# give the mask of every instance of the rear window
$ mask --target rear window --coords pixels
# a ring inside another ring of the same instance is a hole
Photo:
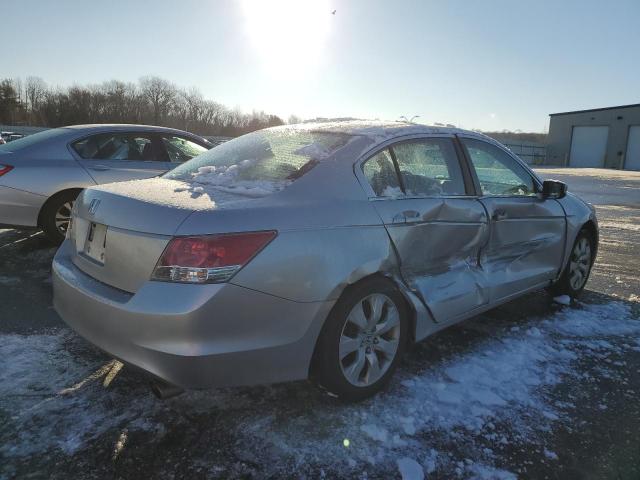
[[[57,128],[55,129],[49,129],[17,139],[0,146],[0,150],[9,151],[18,151],[31,146],[40,142],[55,138],[56,137],[65,135],[69,133],[69,129],[61,128]]]
[[[284,128],[278,129],[257,131],[219,145],[165,174],[164,178],[179,180],[200,184],[204,187],[251,196],[262,196],[282,189],[311,170],[321,161],[330,157],[348,142],[351,137],[342,133],[319,132]]]

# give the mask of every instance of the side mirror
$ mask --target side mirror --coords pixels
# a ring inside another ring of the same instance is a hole
[[[555,180],[546,180],[543,182],[542,193],[542,197],[546,199],[560,199],[566,196],[567,189],[567,185],[563,182]]]

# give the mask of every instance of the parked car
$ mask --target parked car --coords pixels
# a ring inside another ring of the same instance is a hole
[[[19,138],[25,137],[24,136],[24,135],[13,132],[7,131],[2,131],[4,132],[0,132],[0,136],[4,141],[4,143],[8,143]]]
[[[536,289],[547,287],[558,293],[577,296],[585,286],[597,251],[598,231],[594,208],[566,191],[566,184],[552,180],[542,180],[504,146],[481,134],[457,129],[391,123],[342,122],[282,127],[255,132],[220,145],[159,178],[86,188],[75,204],[71,229],[53,261],[54,306],[63,319],[81,335],[107,352],[160,378],[159,391],[176,391],[162,387],[198,388],[277,382],[311,378],[332,393],[349,400],[362,399],[380,390],[389,380],[407,346],[439,330]]]
[[[14,132],[3,131],[1,132],[0,133],[0,139],[4,140],[3,141],[3,144],[7,142],[9,138]]]
[[[211,148],[211,144],[203,138],[176,129],[135,125],[80,125],[46,130],[0,146],[0,224],[7,226],[42,228],[52,241],[59,243],[64,239],[74,201],[83,188],[99,184],[157,176]]]

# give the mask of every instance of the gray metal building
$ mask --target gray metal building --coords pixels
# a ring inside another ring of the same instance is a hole
[[[610,168],[632,170],[640,170],[640,104],[584,110],[550,114],[549,134],[547,141],[547,164],[580,167]]]

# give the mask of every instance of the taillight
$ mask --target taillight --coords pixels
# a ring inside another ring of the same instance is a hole
[[[13,169],[15,167],[8,165],[0,165],[0,176],[1,176],[7,173]]]
[[[189,283],[215,283],[226,282],[268,244],[275,238],[278,232],[272,231],[188,237],[175,237],[168,244],[158,262],[152,274],[152,280]]]

